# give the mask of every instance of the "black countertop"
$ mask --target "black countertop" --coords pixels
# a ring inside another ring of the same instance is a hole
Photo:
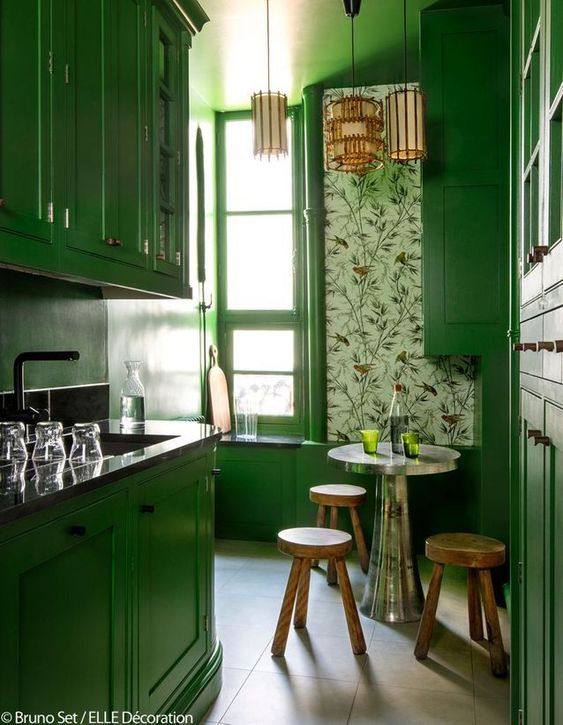
[[[68,460],[44,464],[36,464],[29,458],[25,464],[0,466],[0,525],[16,520],[47,508],[53,505],[99,488],[168,460],[184,455],[188,451],[217,443],[221,438],[221,431],[213,426],[190,422],[168,421],[147,421],[143,431],[123,433],[120,429],[119,420],[98,421],[100,426],[104,459],[98,462],[73,467]],[[154,436],[154,441],[142,441],[139,436]],[[70,436],[71,428],[65,430],[65,436]],[[120,452],[129,447],[133,449],[128,452]]]

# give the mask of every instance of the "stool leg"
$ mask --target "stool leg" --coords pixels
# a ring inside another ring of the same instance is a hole
[[[491,574],[489,569],[481,569],[479,573],[480,584],[488,636],[491,667],[493,674],[498,677],[505,677],[507,673],[506,658],[503,646],[502,638],[492,583]]]
[[[481,606],[481,599],[479,585],[479,576],[477,571],[473,569],[468,569],[467,576],[467,592],[468,604],[469,630],[471,639],[475,641],[481,641],[483,638],[483,628]]]
[[[369,553],[368,553],[362,528],[356,506],[349,508],[355,539],[360,561],[360,565],[363,572],[367,574],[369,566]]]
[[[341,592],[347,623],[350,638],[354,654],[364,654],[366,651],[366,645],[362,629],[357,610],[356,605],[345,562],[343,559],[339,558],[335,560]]]
[[[283,656],[285,649],[299,580],[303,560],[298,558],[294,558],[291,569],[285,592],[275,633],[271,651],[274,656]]]
[[[294,628],[303,628],[306,626],[307,618],[308,602],[310,579],[311,560],[305,559],[302,563],[297,596],[294,618]]]
[[[433,629],[438,601],[439,597],[444,565],[435,562],[431,579],[425,601],[422,617],[420,623],[415,646],[414,652],[416,659],[425,659],[428,653]]]
[[[320,528],[324,527],[326,519],[326,506],[321,503],[318,507],[316,522],[316,527]],[[319,560],[314,560],[310,563],[312,567],[319,567]]]
[[[333,585],[337,583],[337,574],[334,560],[330,558],[328,562],[327,573],[327,584]],[[330,529],[338,529],[338,507],[332,506],[330,510]]]

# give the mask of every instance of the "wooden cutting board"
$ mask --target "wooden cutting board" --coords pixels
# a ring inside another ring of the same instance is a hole
[[[227,381],[224,373],[218,364],[218,351],[216,345],[211,345],[209,349],[210,363],[207,380],[208,390],[208,404],[209,418],[212,424],[221,428],[224,433],[230,432],[231,428],[231,421]]]

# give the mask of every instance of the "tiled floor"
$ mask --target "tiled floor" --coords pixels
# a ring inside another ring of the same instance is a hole
[[[386,625],[361,617],[368,650],[366,655],[354,657],[350,648],[338,587],[327,587],[322,570],[312,570],[308,625],[306,631],[290,629],[285,658],[272,658],[270,648],[291,561],[277,552],[275,545],[247,542],[218,541],[216,557],[216,612],[218,633],[224,648],[223,689],[206,717],[206,722],[236,725],[399,724],[497,725],[509,723],[509,683],[491,676],[485,644],[472,643],[468,639],[464,571],[446,569],[438,611],[438,620],[429,657],[424,663],[416,661],[412,653],[417,630],[417,624]],[[357,600],[361,595],[364,579],[356,559],[347,562]],[[506,611],[500,610],[505,647],[509,652],[509,635]],[[423,582],[426,587],[430,570],[426,560],[420,560]]]

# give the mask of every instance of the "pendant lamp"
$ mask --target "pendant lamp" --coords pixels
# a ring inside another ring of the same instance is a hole
[[[325,164],[326,170],[335,170],[362,175],[373,169],[382,168],[384,153],[384,143],[382,138],[383,124],[383,108],[381,103],[356,91],[355,74],[354,20],[359,13],[361,0],[344,0],[345,13],[351,20],[352,93],[326,104],[324,111]]]
[[[270,88],[270,37],[269,14],[269,0],[266,0],[267,40],[267,92],[260,91],[251,97],[254,155],[255,157],[272,159],[287,155],[288,151],[287,130],[287,98],[285,94],[278,92],[272,92]]]
[[[386,119],[387,151],[389,158],[394,161],[403,163],[427,158],[425,126],[425,100],[424,93],[418,88],[407,88],[407,47],[406,0],[403,0],[404,59],[404,86],[388,95],[386,99]]]

